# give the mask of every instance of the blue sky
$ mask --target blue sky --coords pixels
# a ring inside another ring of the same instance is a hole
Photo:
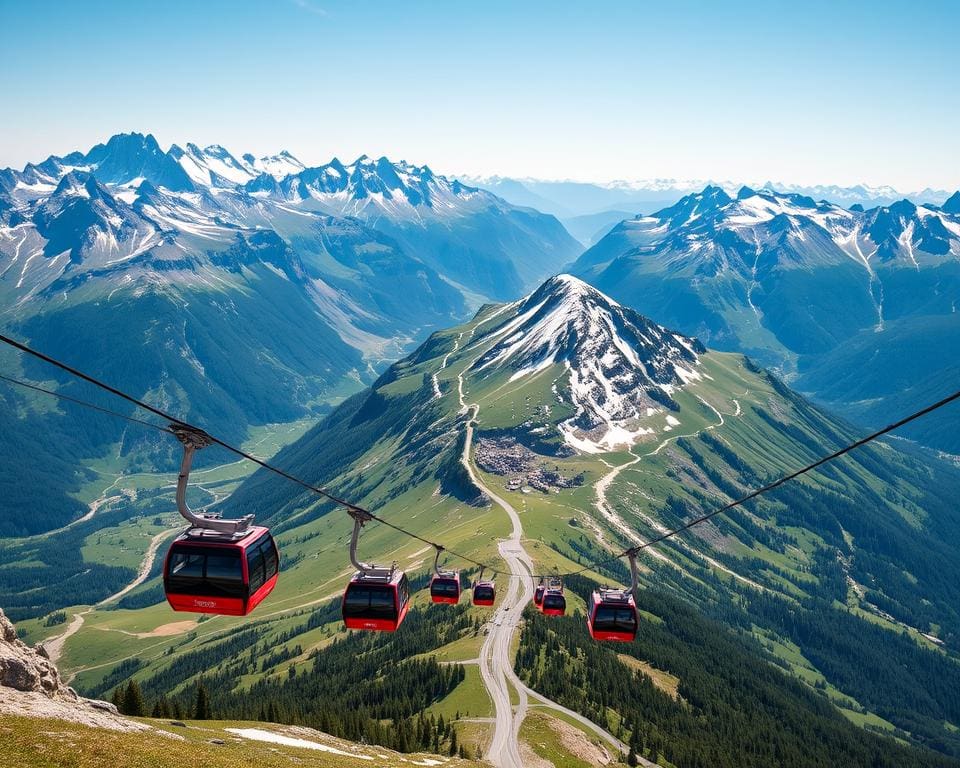
[[[905,190],[960,187],[960,90],[957,86],[960,3],[828,2],[416,2],[296,0],[217,2],[57,2],[0,0],[2,96],[0,100],[0,167],[91,146],[120,131],[152,132],[165,147],[174,142],[221,143],[234,152],[272,153],[284,147],[310,163],[352,158],[362,153],[427,164],[441,172],[604,180],[667,177],[763,182],[891,184]]]

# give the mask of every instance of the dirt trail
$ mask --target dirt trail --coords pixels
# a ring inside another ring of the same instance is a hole
[[[157,551],[164,539],[180,528],[178,528],[163,531],[155,535],[151,540],[135,578],[119,591],[103,599],[95,605],[75,614],[64,632],[59,635],[44,642],[43,644],[51,660],[56,664],[61,658],[66,642],[82,628],[86,616],[98,608],[121,598],[146,580],[152,568]]]

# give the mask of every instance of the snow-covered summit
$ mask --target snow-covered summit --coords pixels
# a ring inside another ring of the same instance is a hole
[[[304,169],[279,181],[276,185],[261,177],[250,182],[246,189],[253,194],[279,193],[292,202],[309,202],[337,215],[382,215],[401,220],[443,216],[482,206],[488,207],[502,202],[492,194],[437,175],[427,165],[419,166],[402,161],[394,161],[382,156],[375,160],[366,155],[362,155],[346,166],[337,157],[324,165]]]
[[[679,335],[622,306],[599,291],[571,275],[563,274],[550,278],[533,293],[509,307],[505,320],[483,337],[496,342],[474,363],[474,373],[483,376],[508,368],[512,370],[511,381],[541,373],[552,366],[563,365],[568,375],[566,394],[576,409],[576,415],[561,426],[568,443],[583,451],[596,452],[634,443],[639,437],[652,431],[646,424],[652,414],[677,407],[670,395],[685,384],[700,379],[698,356],[707,350],[695,339]]]
[[[288,151],[284,150],[277,154],[258,158],[248,153],[243,155],[243,159],[247,165],[260,173],[264,173],[279,179],[299,172],[305,169],[305,165]]]
[[[732,269],[750,280],[771,267],[797,268],[843,264],[851,260],[872,275],[876,262],[896,263],[913,268],[948,257],[960,255],[960,218],[953,211],[952,197],[943,208],[904,200],[864,211],[859,205],[850,209],[800,194],[744,187],[732,198],[719,188],[709,186],[699,193],[686,196],[674,205],[652,214],[624,221],[579,259],[579,267],[599,264],[632,250],[639,256],[662,253],[671,263],[673,272],[688,269],[699,275],[714,275]]]

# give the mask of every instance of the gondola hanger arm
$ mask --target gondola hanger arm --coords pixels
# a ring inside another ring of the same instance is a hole
[[[192,511],[187,504],[186,497],[193,457],[196,451],[213,444],[215,441],[203,430],[180,423],[171,423],[169,428],[183,446],[183,453],[176,491],[176,500],[178,511],[193,528],[213,531],[231,536],[247,532],[253,523],[254,515],[250,514],[238,519],[225,520],[216,516],[210,516]]]

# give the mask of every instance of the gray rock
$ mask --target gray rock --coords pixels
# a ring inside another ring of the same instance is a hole
[[[41,693],[49,699],[62,699],[76,702],[78,698],[74,691],[62,685],[58,670],[43,647],[32,648],[17,638],[17,634],[13,625],[0,609],[0,686],[5,686],[23,692]]]
[[[2,609],[0,609],[0,640],[5,642],[12,643],[17,640],[17,634],[13,624],[7,619]]]
[[[222,739],[218,738],[214,738],[209,740],[210,745],[211,744],[220,745],[224,745],[226,742]]]
[[[100,700],[86,699],[85,703],[92,708],[115,715],[119,715],[119,712],[116,706],[110,702]]]
[[[185,728],[187,727],[185,723],[181,721],[175,720],[168,722],[172,726]]]
[[[38,643],[34,648],[37,654],[45,659],[49,660],[50,658],[48,651],[42,643]]]
[[[41,678],[36,668],[21,656],[0,656],[0,685],[13,688],[20,691],[38,691],[41,687]]]

